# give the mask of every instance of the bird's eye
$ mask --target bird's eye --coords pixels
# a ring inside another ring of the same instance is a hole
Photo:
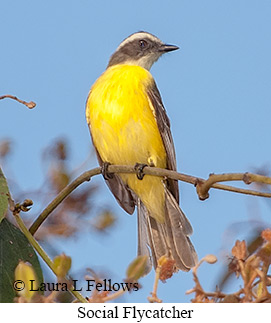
[[[144,40],[140,40],[139,43],[139,44],[141,48],[142,49],[146,48],[147,44],[148,43]]]

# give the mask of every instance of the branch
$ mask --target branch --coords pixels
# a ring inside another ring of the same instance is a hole
[[[9,98],[15,100],[20,103],[26,106],[30,109],[33,109],[36,105],[36,103],[32,101],[28,102],[25,101],[20,99],[15,96],[11,95],[2,95],[4,96],[0,96],[0,100],[7,98]]]
[[[62,190],[54,199],[42,212],[39,216],[30,227],[29,231],[33,236],[37,230],[40,226],[46,219],[53,210],[70,194],[80,185],[86,181],[90,181],[91,177],[92,177],[101,173],[101,169],[100,168],[96,168],[89,171],[87,171],[82,174],[73,181]]]
[[[252,182],[256,182],[266,184],[271,184],[271,177],[264,176],[262,175],[254,174],[246,172],[247,173],[239,173],[217,174],[210,174],[208,179],[203,181],[200,179],[197,181],[196,186],[199,199],[204,200],[208,198],[209,197],[209,193],[208,192],[211,187],[218,188],[218,187],[214,184],[218,182],[231,181],[242,181],[246,184],[251,184]],[[261,192],[249,191],[254,193],[251,195],[256,195],[261,196],[270,197],[270,193],[263,193]],[[238,189],[236,192],[248,194],[250,193],[245,193],[242,189]]]
[[[57,277],[57,273],[55,270],[54,265],[52,261],[43,249],[27,229],[19,214],[19,211],[15,208],[13,206],[13,214],[17,223],[19,227],[30,243],[44,261],[54,273]],[[74,290],[74,286],[72,284],[69,288],[70,293],[79,301],[83,303],[87,302],[86,300],[78,291]],[[70,281],[68,277],[65,277],[66,281]]]
[[[271,198],[271,193],[268,193],[245,189],[237,188],[230,186],[217,183],[219,181],[233,181],[241,180],[248,184],[252,182],[257,182],[267,184],[271,184],[271,177],[248,173],[241,173],[223,174],[217,175],[211,174],[208,180],[188,175],[165,169],[153,167],[145,167],[143,171],[146,175],[158,176],[182,181],[188,183],[193,184],[196,188],[199,199],[203,200],[209,197],[208,191],[211,187],[214,188],[238,193],[251,195]],[[101,173],[101,168],[99,167],[83,173],[63,189],[47,207],[42,212],[32,225],[29,230],[33,236],[40,226],[54,209],[70,194],[80,185],[86,181],[90,181],[92,177]],[[136,173],[134,166],[108,165],[108,173]]]

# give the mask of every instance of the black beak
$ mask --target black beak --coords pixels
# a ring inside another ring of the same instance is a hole
[[[180,49],[179,48],[178,46],[166,44],[162,44],[159,48],[159,51],[162,52],[168,52],[176,50]]]

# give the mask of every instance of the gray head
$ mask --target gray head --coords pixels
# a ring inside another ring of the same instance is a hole
[[[148,70],[150,69],[154,62],[158,60],[160,56],[166,52],[177,50],[179,47],[173,45],[169,45],[164,43],[159,39],[153,35],[149,33],[141,31],[133,34],[126,38],[122,42],[111,57],[109,61],[108,67],[119,64],[123,64],[138,65]]]

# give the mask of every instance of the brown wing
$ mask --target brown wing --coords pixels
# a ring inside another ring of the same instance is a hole
[[[136,199],[133,196],[133,194],[129,188],[124,183],[120,177],[116,174],[114,174],[112,179],[106,179],[105,181],[109,188],[121,207],[128,213],[131,214],[134,212],[135,207],[136,203]],[[95,146],[94,145],[99,165],[100,163],[100,167],[103,163],[103,162]]]
[[[139,230],[144,231],[139,233],[139,238],[145,239],[139,239],[138,254],[148,254],[146,244],[148,245],[152,253],[153,264],[156,269],[158,259],[163,255],[168,252],[176,262],[177,269],[187,271],[197,263],[197,256],[194,248],[189,238],[193,231],[191,225],[179,206],[179,196],[178,181],[169,179],[168,178],[165,189],[165,203],[166,207],[165,218],[165,223],[159,223],[153,218],[147,214],[147,210],[142,207],[138,207]],[[174,146],[170,128],[170,122],[165,111],[160,94],[154,81],[153,84],[149,87],[147,92],[153,108],[157,123],[167,155],[167,168],[176,171],[176,158]],[[150,270],[150,266],[148,262],[146,273]]]
[[[158,89],[154,81],[153,81],[152,85],[148,88],[147,93],[151,102],[153,106],[157,123],[167,155],[167,169],[176,171],[177,168],[176,163],[176,158],[174,145],[170,129],[170,122],[165,109]],[[175,198],[179,204],[179,194],[178,181],[170,179],[168,179],[168,185],[169,189]]]

